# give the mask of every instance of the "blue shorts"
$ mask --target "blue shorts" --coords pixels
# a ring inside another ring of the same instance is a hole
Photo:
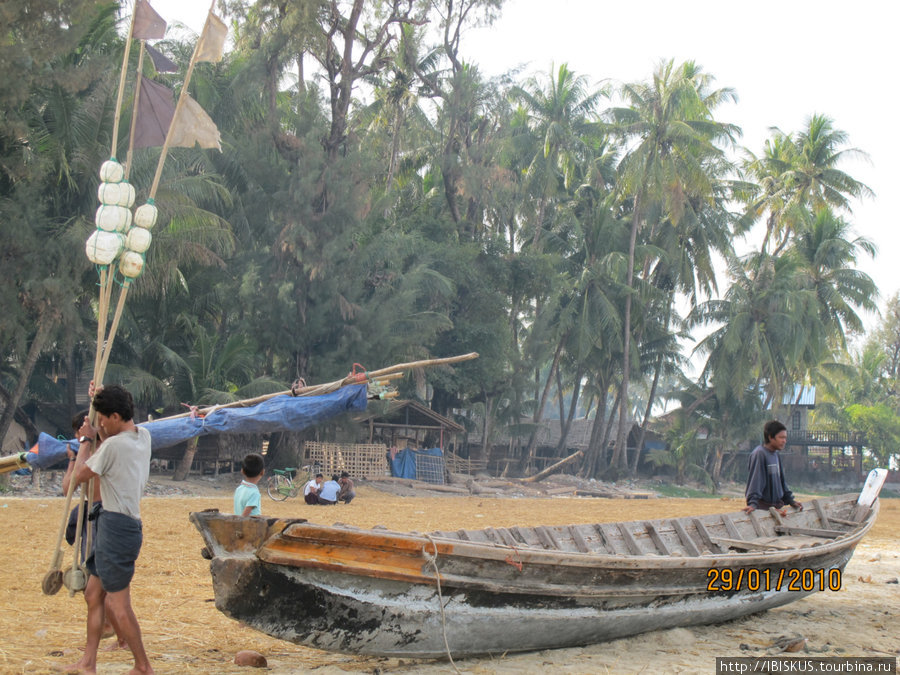
[[[128,587],[134,575],[136,561],[142,545],[142,525],[141,521],[121,513],[102,510],[99,512],[96,544],[93,552],[86,562],[89,572],[99,578],[105,592],[115,592],[123,590]]]

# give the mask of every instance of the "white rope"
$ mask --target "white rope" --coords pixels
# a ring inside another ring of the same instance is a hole
[[[437,564],[438,549],[436,544],[430,535],[426,534],[426,538],[430,541],[434,549],[433,555],[428,553],[424,546],[422,550],[423,555],[427,561],[431,563],[434,569],[441,616],[442,632],[447,656],[451,666],[457,675],[461,675],[453,660],[447,637],[446,629],[446,625],[439,570]]]

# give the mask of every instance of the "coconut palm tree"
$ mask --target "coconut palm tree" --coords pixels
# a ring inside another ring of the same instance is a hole
[[[597,105],[606,92],[602,90],[590,91],[586,76],[576,76],[565,63],[547,76],[531,78],[524,87],[515,86],[509,94],[525,108],[534,148],[524,174],[538,200],[533,225],[532,246],[537,246],[546,224],[547,210],[553,198],[564,191],[571,191],[582,182],[586,168],[593,158],[595,147],[591,140],[599,136],[595,117]]]
[[[614,464],[624,459],[628,402],[628,384],[632,374],[632,343],[635,266],[639,234],[649,223],[652,236],[659,223],[668,218],[677,225],[691,200],[707,201],[712,198],[719,173],[711,169],[721,166],[711,161],[722,157],[721,143],[731,142],[737,132],[736,126],[715,122],[711,113],[717,105],[735,97],[730,89],[712,90],[712,79],[691,61],[676,66],[672,60],[660,64],[649,83],[626,84],[620,90],[628,106],[615,108],[607,112],[614,129],[631,147],[620,163],[619,194],[631,204],[631,230],[628,250],[626,284],[629,291],[625,299],[623,330],[623,371],[621,405],[614,455]]]
[[[803,282],[813,290],[817,299],[820,321],[826,330],[830,339],[836,340],[842,349],[846,347],[846,332],[860,332],[864,326],[857,312],[857,308],[872,312],[876,311],[877,288],[870,276],[856,267],[859,252],[873,257],[876,251],[871,241],[861,237],[851,238],[849,224],[827,207],[822,207],[813,215],[809,213],[807,220],[808,226],[797,234],[791,252],[799,258],[803,271]]]

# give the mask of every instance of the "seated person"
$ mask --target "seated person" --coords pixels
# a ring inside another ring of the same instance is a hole
[[[333,505],[337,503],[337,500],[340,489],[340,485],[338,482],[338,477],[335,473],[331,479],[323,484],[318,495],[318,504],[327,505]]]
[[[353,482],[348,473],[343,471],[339,480],[340,490],[337,499],[340,503],[342,501],[349,504],[356,495]]]
[[[317,473],[315,477],[307,482],[304,488],[304,499],[307,504],[313,505],[319,503],[319,493],[321,489],[324,478],[322,473]]]

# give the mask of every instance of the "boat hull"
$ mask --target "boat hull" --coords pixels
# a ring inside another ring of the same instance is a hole
[[[240,518],[205,512],[190,515],[206,541],[217,608],[230,617],[277,638],[328,651],[384,656],[424,658],[460,657],[587,645],[664,628],[720,623],[784,605],[836,584],[856,545],[873,522],[878,509],[855,510],[854,499],[827,498],[815,513],[754,515],[736,514],[632,523],[548,528],[470,531],[428,535],[316,525],[297,520]],[[474,540],[483,536],[510,540],[510,545]],[[619,552],[627,543],[635,552],[630,555]],[[859,513],[859,523],[848,520]]]
[[[438,593],[437,587],[364,577],[347,578],[343,574],[326,570],[288,568],[248,559],[213,560],[212,571],[218,609],[229,616],[277,638],[328,651],[398,657],[441,658],[449,653],[457,657],[580,646],[630,636],[657,629],[716,623],[783,606],[811,593],[800,591],[774,591],[751,593],[701,593],[673,596],[632,595],[600,600],[574,599],[540,595],[503,594],[446,589]],[[848,550],[832,561],[826,569],[842,569],[852,552]]]

